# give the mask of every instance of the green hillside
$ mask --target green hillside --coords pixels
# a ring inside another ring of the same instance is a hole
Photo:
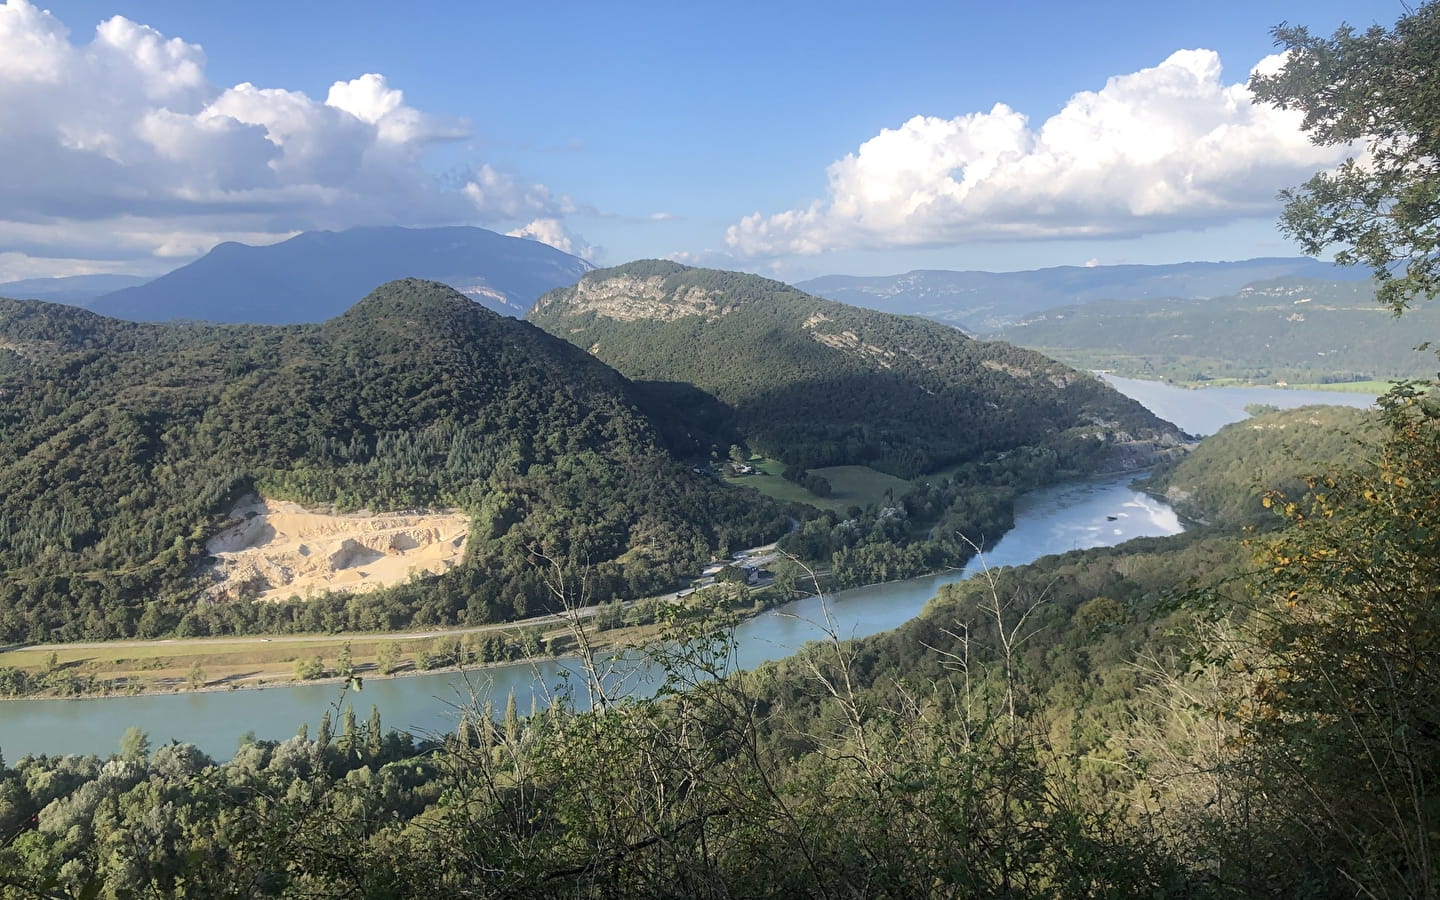
[[[717,548],[750,545],[784,532],[786,517],[769,501],[697,476],[670,458],[628,381],[592,358],[530,326],[489,312],[441,284],[409,280],[385,284],[340,317],[314,327],[136,325],[46,303],[0,300],[0,634],[1,641],[264,630],[397,627],[408,623],[502,621],[553,602],[532,554],[592,564],[597,598],[667,589]],[[293,604],[197,603],[195,577],[207,537],[221,528],[235,498],[249,492],[344,510],[458,506],[474,519],[465,563],[448,575],[356,598]]]
[[[1092,377],[1025,349],[971,340],[955,329],[931,321],[864,310],[812,297],[784,284],[752,275],[692,268],[661,261],[643,261],[587,274],[576,286],[544,294],[528,317],[533,323],[589,351],[637,382],[661,385],[689,384],[708,392],[726,406],[734,426],[756,452],[802,468],[861,464],[905,478],[1047,442],[1120,434],[1150,439],[1172,430],[1145,410]]]
[[[1264,413],[1226,426],[1206,439],[1180,460],[1159,465],[1147,483],[1147,489],[1163,493],[1176,511],[1198,521],[1233,526],[1276,525],[1275,514],[1261,504],[1265,493],[1277,490],[1296,497],[1306,494],[1308,478],[1333,466],[1347,466],[1371,453],[1376,440],[1376,415],[1369,411],[1337,406],[1310,406]]]
[[[1150,299],[1098,302],[1052,309],[989,335],[1057,357],[1079,367],[1109,370],[1121,375],[1193,381],[1234,378],[1261,383],[1287,382],[1294,384],[1432,377],[1439,366],[1433,353],[1416,349],[1424,336],[1440,330],[1440,310],[1422,307],[1411,311],[1402,322],[1375,301],[1374,284],[1295,279],[1280,279],[1256,283],[1233,295],[1208,299]]]

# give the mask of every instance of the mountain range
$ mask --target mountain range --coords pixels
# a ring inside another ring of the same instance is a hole
[[[401,278],[418,278],[445,283],[483,306],[505,315],[522,316],[539,295],[555,287],[570,284],[593,267],[584,260],[537,241],[501,235],[478,227],[454,227],[417,229],[394,227],[356,228],[338,232],[307,232],[273,245],[253,246],[227,241],[200,258],[155,280],[106,293],[86,305],[103,315],[135,321],[194,320],[215,322],[285,324],[322,321],[337,315],[378,284]]]
[[[1204,299],[1142,299],[1103,301],[1048,309],[986,335],[1028,347],[1084,368],[1102,369],[1125,375],[1193,381],[1234,378],[1272,383],[1279,381],[1302,383],[1432,377],[1438,367],[1434,353],[1416,349],[1422,335],[1440,330],[1440,310],[1421,304],[1399,319],[1377,302],[1371,282],[1342,282],[1291,277],[1253,283],[1232,294]]]
[[[32,278],[0,283],[0,297],[10,297],[41,300],[80,306],[87,306],[97,298],[113,292],[147,283],[150,279],[143,276],[112,274]]]
[[[46,302],[0,300],[0,574],[0,640],[68,639],[294,628],[361,628],[503,620],[554,606],[553,586],[536,560],[585,565],[591,600],[664,592],[719,551],[777,538],[796,517],[813,516],[713,479],[692,458],[738,441],[797,466],[862,465],[910,478],[947,467],[978,466],[933,499],[933,518],[974,485],[1013,482],[1022,448],[1039,456],[1026,471],[1042,479],[1103,466],[1112,446],[1130,439],[1176,442],[1176,430],[1094,378],[1027,350],[977,341],[936,322],[845,307],[756,276],[646,261],[586,275],[577,286],[548,292],[530,314],[538,327],[491,312],[446,285],[413,278],[386,283],[339,316],[310,325],[135,323]],[[209,605],[196,582],[211,537],[235,524],[231,511],[249,494],[335,510],[452,508],[472,522],[464,562],[451,572],[347,600]]]
[[[815,295],[853,305],[889,312],[919,315],[976,332],[989,332],[1051,307],[1082,304],[1101,299],[1194,298],[1228,295],[1255,281],[1285,277],[1359,281],[1368,280],[1368,271],[1339,267],[1307,257],[1261,258],[1228,262],[1190,262],[1162,265],[1067,266],[1015,272],[920,270],[899,275],[867,277],[831,275],[800,282],[795,286]]]

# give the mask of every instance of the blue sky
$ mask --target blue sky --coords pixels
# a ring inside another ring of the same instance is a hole
[[[124,2],[7,0],[0,9],[0,279],[94,271],[164,272],[222,240],[271,241],[308,228],[374,224],[473,224],[538,237],[608,264],[651,255],[770,273],[792,280],[830,272],[881,274],[921,267],[1007,269],[1083,263],[1152,262],[1293,254],[1274,229],[1274,192],[1339,158],[1306,145],[1288,119],[1250,106],[1240,85],[1272,48],[1268,28],[1287,19],[1327,34],[1340,23],[1389,25],[1405,11],[1398,0],[1175,3],[596,3],[458,4]]]

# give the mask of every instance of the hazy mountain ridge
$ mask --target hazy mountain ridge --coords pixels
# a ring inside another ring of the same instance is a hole
[[[142,276],[115,274],[97,274],[69,276],[32,278],[0,283],[0,297],[12,297],[83,306],[106,294],[146,283],[152,279]]]
[[[920,315],[973,331],[992,331],[1030,314],[1054,307],[1082,304],[1098,300],[1168,297],[1195,298],[1228,295],[1255,281],[1288,276],[1297,276],[1343,280],[1368,280],[1368,273],[1341,268],[1307,257],[1284,257],[1225,262],[1189,262],[1160,265],[1066,266],[1016,272],[921,270],[890,276],[825,276],[796,283],[797,287],[812,294],[853,305],[890,312]]]
[[[183,319],[238,323],[288,324],[323,321],[339,314],[376,285],[400,278],[418,278],[445,283],[492,310],[511,316],[522,316],[537,296],[555,287],[570,284],[593,267],[588,262],[537,241],[506,236],[480,228],[456,227],[416,229],[393,227],[357,228],[339,232],[307,232],[273,245],[257,247],[232,242],[222,243],[198,260],[150,282],[103,295],[88,305],[102,314],[137,321]]]
[[[777,506],[692,473],[669,456],[628,381],[587,354],[525,323],[493,314],[443,285],[411,279],[382,286],[339,318],[314,326],[132,324],[57,304],[0,300],[0,509],[0,640],[105,637],[166,631],[188,617],[192,629],[292,628],[270,604],[199,605],[195,577],[206,540],[226,525],[225,514],[245,492],[339,510],[460,507],[474,522],[465,564],[435,581],[402,586],[359,605],[326,607],[350,627],[506,619],[552,602],[530,551],[594,564],[596,597],[666,588],[721,546],[748,545],[782,533],[787,521]]]
[[[538,325],[585,348],[634,380],[698,386],[728,406],[739,429],[759,451],[803,467],[859,463],[908,477],[950,464],[1043,441],[1067,429],[1154,437],[1174,430],[1092,377],[1027,350],[971,340],[958,331],[924,319],[879,313],[813,297],[785,284],[751,275],[692,268],[661,261],[643,261],[587,274],[576,286],[553,291],[539,300],[528,318]]]
[[[1427,377],[1435,374],[1437,363],[1433,353],[1417,350],[1418,336],[1440,330],[1440,310],[1420,304],[1399,321],[1376,301],[1372,283],[1286,278],[1254,283],[1231,295],[1200,300],[1160,299],[1097,302],[1048,310],[989,335],[1048,353],[1080,366],[1114,370],[1119,374],[1199,380],[1222,377],[1296,382]]]

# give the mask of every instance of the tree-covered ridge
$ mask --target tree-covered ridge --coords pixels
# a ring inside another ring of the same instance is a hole
[[[815,298],[779,282],[745,274],[692,268],[653,259],[588,274],[577,286],[545,294],[530,313],[530,321],[584,348],[636,381],[690,384],[711,394],[731,409],[734,425],[756,451],[804,468],[858,463],[906,478],[1071,435],[1152,437],[1167,431],[1165,423],[1095,379],[1028,350],[971,340],[954,329],[930,321],[860,309]]]
[[[1305,383],[1433,376],[1436,366],[1434,355],[1417,350],[1418,335],[1440,331],[1440,311],[1417,308],[1405,321],[1398,321],[1376,302],[1375,284],[1301,279],[1283,279],[1256,283],[1233,295],[1208,299],[1144,299],[1100,302],[1055,308],[996,332],[992,336],[1049,353],[1078,365],[1107,369],[1123,375],[1174,378],[1187,381],[1227,378]]]
[[[784,531],[785,518],[773,504],[696,476],[670,458],[627,381],[586,354],[530,326],[492,314],[442,284],[408,280],[383,285],[344,315],[315,327],[135,325],[48,303],[0,301],[0,453],[0,640],[101,638],[121,635],[305,627],[390,627],[411,622],[486,621],[513,617],[552,602],[531,553],[596,565],[602,596],[666,588],[718,547],[750,545]],[[219,529],[234,498],[252,489],[268,496],[346,509],[456,506],[475,519],[465,565],[432,583],[412,584],[362,598],[289,606],[197,606],[194,578],[205,538]]]
[[[1312,406],[1283,410],[1271,410],[1229,425],[1204,440],[1185,457],[1159,465],[1147,482],[1147,489],[1162,493],[1178,512],[1195,520],[1229,526],[1257,526],[1278,524],[1275,515],[1262,501],[1270,492],[1279,491],[1298,498],[1307,492],[1309,478],[1333,466],[1351,466],[1371,453],[1377,440],[1377,422],[1374,412],[1346,407]]]

